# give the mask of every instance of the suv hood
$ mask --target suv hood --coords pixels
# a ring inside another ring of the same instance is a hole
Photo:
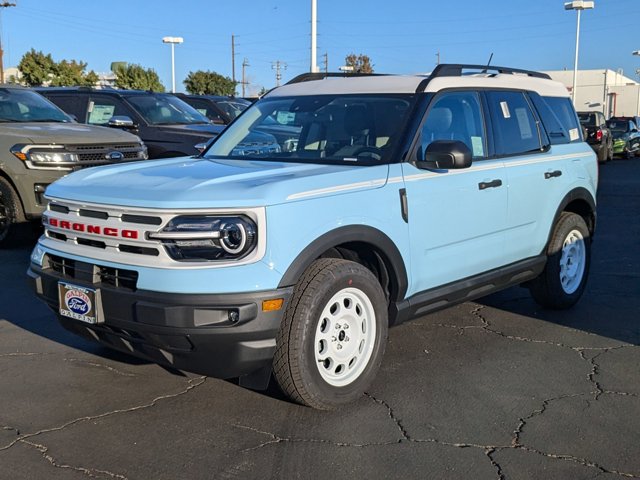
[[[140,141],[138,137],[130,133],[118,129],[73,123],[47,122],[23,122],[19,123],[3,123],[1,127],[3,136],[15,137],[17,143],[48,144],[98,144],[124,142],[131,143]]]
[[[167,209],[257,207],[382,187],[386,183],[389,167],[384,165],[370,167],[344,166],[242,160],[218,160],[179,158],[175,159],[140,162],[86,169],[73,173],[49,186],[46,193],[48,197],[91,203],[134,207]]]

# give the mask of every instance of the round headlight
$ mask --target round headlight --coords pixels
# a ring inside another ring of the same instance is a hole
[[[237,254],[243,251],[247,243],[248,237],[248,233],[243,223],[237,222],[239,223],[223,223],[220,228],[221,235],[220,244],[227,253],[233,254]]]

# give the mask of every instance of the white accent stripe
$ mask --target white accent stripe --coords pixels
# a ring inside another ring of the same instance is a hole
[[[511,167],[523,165],[527,165],[555,161],[573,159],[580,159],[585,157],[585,153],[574,153],[572,154],[546,156],[538,158],[532,159],[527,159],[511,161],[507,160],[505,162],[505,167]]]
[[[292,194],[287,197],[287,200],[293,200],[315,196],[334,193],[360,189],[365,188],[381,186],[386,183],[387,179],[383,178],[384,179],[379,179],[355,183],[336,186],[306,191]]]

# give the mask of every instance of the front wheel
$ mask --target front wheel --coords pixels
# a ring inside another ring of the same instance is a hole
[[[25,218],[21,202],[16,192],[8,181],[0,176],[0,248],[10,246],[14,244],[18,237],[18,231],[20,224],[25,222]]]
[[[294,289],[294,294],[288,306],[277,338],[273,366],[274,375],[283,392],[296,402],[322,410],[330,410],[355,400],[363,394],[373,380],[379,368],[385,349],[388,329],[387,302],[378,280],[368,269],[357,263],[340,259],[318,259],[305,272]]]
[[[545,307],[556,309],[565,309],[574,305],[580,298],[586,286],[590,263],[591,242],[589,230],[583,218],[575,213],[563,212],[554,228],[547,250],[547,262],[545,268],[539,277],[530,282],[529,289],[535,301]]]

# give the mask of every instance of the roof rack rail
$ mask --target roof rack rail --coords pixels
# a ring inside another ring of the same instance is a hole
[[[435,68],[431,74],[431,78],[447,76],[463,76],[462,70],[464,69],[479,70],[485,73],[489,71],[493,71],[502,74],[522,74],[537,78],[552,79],[549,75],[544,73],[521,69],[507,67],[484,65],[460,64],[440,64]]]
[[[320,80],[327,78],[340,77],[351,77],[374,76],[383,76],[388,74],[366,73],[342,72],[308,72],[299,75],[288,81],[285,85],[305,82],[309,81]]]

